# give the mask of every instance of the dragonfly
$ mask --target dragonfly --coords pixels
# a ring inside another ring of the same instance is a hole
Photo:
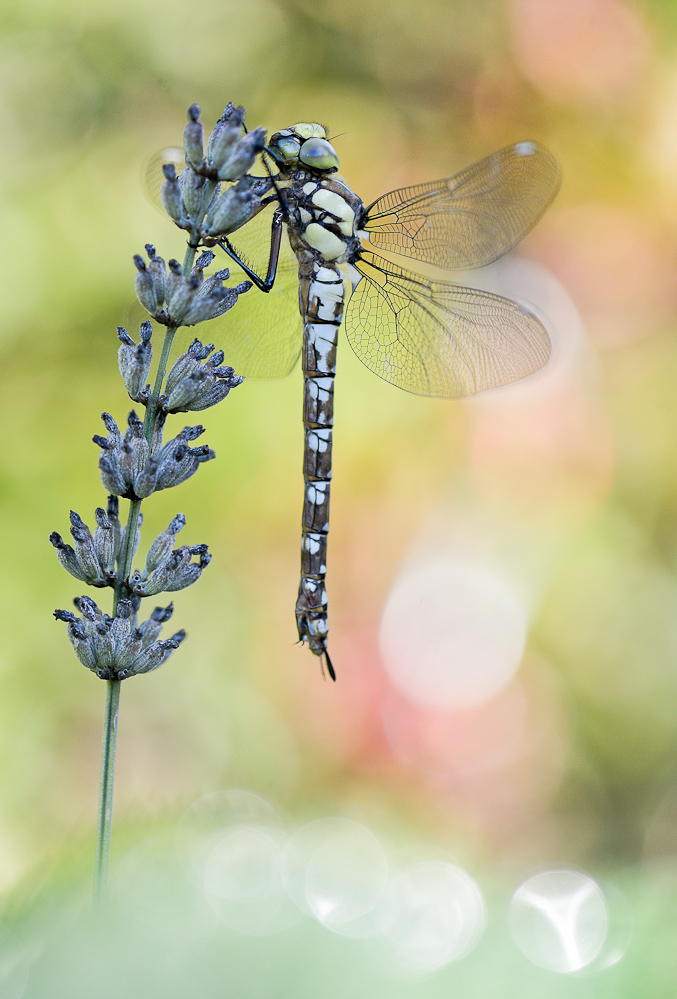
[[[524,141],[505,147],[449,178],[391,191],[367,206],[338,173],[339,159],[325,128],[317,123],[301,122],[274,133],[264,151],[269,180],[258,178],[270,192],[261,211],[232,236],[218,244],[264,294],[245,296],[233,311],[220,319],[228,363],[245,376],[274,380],[289,375],[301,356],[303,373],[304,479],[300,580],[295,612],[299,640],[319,657],[333,680],[337,676],[328,652],[328,604],[326,587],[337,343],[341,325],[354,352],[370,370],[394,386],[417,395],[455,399],[519,380],[543,367],[551,354],[548,332],[532,310],[522,303],[412,271],[380,255],[383,251],[450,271],[486,266],[512,249],[540,219],[560,187],[560,168],[551,153],[536,141]]]

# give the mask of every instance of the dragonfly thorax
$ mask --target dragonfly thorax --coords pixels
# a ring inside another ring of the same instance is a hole
[[[288,212],[287,221],[292,247],[297,255],[305,253],[312,255],[315,260],[340,263],[352,262],[360,248],[360,242],[356,235],[356,221],[363,209],[363,201],[338,177],[311,177],[305,174],[299,180],[295,180],[285,191]]]

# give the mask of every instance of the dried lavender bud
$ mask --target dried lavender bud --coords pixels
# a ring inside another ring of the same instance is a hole
[[[176,259],[173,258],[168,261],[168,268],[166,292],[166,300],[168,301],[179,287],[182,287],[185,281],[182,266]]]
[[[136,401],[147,402],[147,394],[145,390],[152,361],[152,347],[150,342],[152,333],[151,322],[144,322],[140,328],[141,343],[136,344],[123,327],[118,327],[118,337],[121,341],[121,345],[118,349],[118,364],[120,373],[130,397]]]
[[[131,409],[127,418],[128,428],[134,438],[138,439],[142,439],[144,435],[143,426],[143,422],[139,417],[135,410]]]
[[[128,667],[131,663],[142,650],[142,635],[135,625],[132,602],[128,600],[119,600],[116,615],[110,628],[110,634],[113,650],[113,668],[116,674]]]
[[[116,465],[106,456],[106,452],[102,451],[99,460],[99,465],[101,481],[103,486],[107,492],[120,496],[125,496],[127,491],[127,486],[124,478]]]
[[[210,250],[204,250],[196,260],[196,266],[197,266],[204,270],[210,265],[215,258],[215,254]]]
[[[84,639],[86,636],[82,623],[71,611],[61,610],[58,609],[53,612],[56,619],[68,623],[71,627],[75,636],[79,639]]]
[[[201,283],[196,276],[190,275],[186,279],[178,266],[180,271],[173,274],[176,278],[167,297],[167,311],[171,319],[172,325],[183,325],[185,316],[195,295]]]
[[[103,510],[99,508],[96,512],[97,528],[93,537],[89,528],[75,511],[71,510],[71,533],[75,542],[75,548],[65,544],[61,535],[54,531],[50,536],[50,540],[56,549],[59,561],[67,572],[91,586],[108,586],[115,582],[114,560],[114,536],[113,527]]]
[[[218,171],[222,166],[244,134],[244,122],[245,114],[243,106],[235,109],[231,101],[226,108],[210,134],[207,145],[207,158],[211,165]]]
[[[209,206],[204,223],[201,227],[202,236],[214,238],[232,233],[254,217],[261,210],[261,200],[256,191],[254,178],[244,175],[234,186],[228,189]]]
[[[170,619],[173,613],[173,602],[166,607],[156,607],[151,614],[149,618],[138,627],[142,635],[142,647],[146,648],[158,638],[162,630],[162,625]],[[137,597],[138,601],[142,598]]]
[[[80,662],[87,668],[96,672],[97,664],[94,648],[90,639],[87,635],[82,622],[71,612],[60,610],[55,610],[54,615],[56,619],[66,622],[68,626],[68,637]]]
[[[163,405],[167,412],[171,412],[188,411],[191,407],[191,403],[197,396],[206,377],[205,373],[199,367],[188,376],[182,379],[169,395]]]
[[[161,198],[163,206],[168,215],[181,227],[186,227],[187,219],[183,198],[179,181],[176,175],[174,164],[163,164],[163,172],[165,179],[161,191]]]
[[[135,579],[133,589],[135,594],[143,597],[156,595],[161,592],[169,592],[185,588],[195,582],[200,576],[202,571],[210,562],[211,558],[205,545],[197,546],[183,546],[173,551],[146,579],[142,577]],[[198,562],[193,562],[192,557],[198,555]]]
[[[218,351],[204,364],[199,364],[213,348],[212,344],[203,346],[199,340],[194,340],[186,353],[178,358],[169,374],[166,385],[166,393],[161,406],[168,412],[182,412],[203,410],[219,402],[228,395],[230,389],[238,386],[245,379],[236,375],[231,367],[219,367],[224,358],[223,351]]]
[[[194,474],[200,464],[215,457],[215,453],[206,446],[190,449],[185,442],[194,438],[196,431],[202,432],[204,428],[198,428],[186,428],[175,438],[163,447],[159,455],[160,463],[156,489],[159,490],[176,486]]]
[[[106,412],[102,412],[101,418],[108,433],[108,443],[112,448],[121,442],[122,436],[117,424],[111,415]]]
[[[89,583],[90,579],[87,573],[83,571],[80,565],[75,552],[72,547],[64,542],[62,537],[56,532],[52,532],[49,536],[49,540],[57,551],[57,558],[64,569],[73,576],[81,581]]]
[[[108,496],[106,512],[113,531],[114,549],[114,559],[117,560],[120,554],[121,534],[121,525],[119,519],[119,501],[117,495],[112,494]]]
[[[150,456],[145,465],[137,475],[134,480],[133,489],[135,496],[140,499],[149,497],[155,491],[157,479],[158,465],[158,460]]]
[[[216,405],[227,397],[232,388],[238,387],[245,380],[243,376],[234,375],[222,378],[214,383],[209,389],[204,389],[193,401],[189,408],[190,411],[201,411]]]
[[[121,670],[118,674],[118,679],[122,680],[134,675],[150,672],[160,667],[174,650],[185,640],[186,632],[182,630],[173,635],[169,640],[155,642],[142,651],[129,666]]]
[[[132,493],[135,479],[145,465],[149,455],[148,443],[143,444],[136,439],[129,440],[125,439],[116,454],[118,468],[125,481],[125,495]]]
[[[193,325],[223,315],[235,305],[239,296],[249,290],[252,286],[251,282],[245,281],[233,288],[225,288],[217,284],[210,293],[199,292],[194,297],[183,319],[183,325]],[[203,287],[208,284],[205,280]]]
[[[126,329],[122,326],[118,326],[117,331],[118,339],[120,339],[122,343],[132,347],[137,346],[133,340],[129,335]]]
[[[251,287],[251,282],[243,282],[234,289],[225,289],[222,282],[230,276],[227,268],[217,272],[205,280],[203,266],[211,262],[213,254],[204,253],[186,278],[180,263],[172,258],[168,263],[168,272],[162,259],[156,255],[153,245],[146,244],[150,262],[148,266],[140,255],[133,257],[137,268],[136,283],[137,296],[142,305],[162,324],[174,326],[191,325],[222,314],[234,305],[239,295]],[[125,330],[120,327],[119,335],[123,343],[119,351],[120,370],[131,397],[146,401],[142,395],[150,367],[151,356],[144,353],[137,357],[134,351],[138,350]]]
[[[140,303],[153,317],[161,310],[164,300],[164,288],[156,281],[155,276],[147,269],[144,259],[137,253],[133,258],[137,271],[135,279],[135,292]]]
[[[124,437],[120,440],[119,430],[110,417],[114,429],[106,440],[96,440],[104,449],[99,460],[102,482],[109,492],[132,499],[150,495],[154,488],[154,478],[157,468],[150,454],[150,448],[143,431],[143,423],[132,409],[128,418],[129,425]],[[137,489],[142,489],[140,494]]]
[[[185,515],[179,513],[170,523],[167,529],[157,536],[151,545],[148,552],[142,578],[147,578],[149,574],[165,562],[173,550],[175,538],[185,525],[186,521]]]
[[[207,297],[218,294],[222,287],[224,281],[228,280],[230,273],[228,268],[223,268],[213,273],[203,281],[193,297],[191,305],[200,301]]]
[[[181,554],[181,559],[171,577],[168,585],[164,588],[166,592],[176,591],[191,585],[199,579],[203,569],[210,564],[212,557],[207,550],[206,544],[199,546],[184,546],[178,550]],[[196,564],[190,560],[195,555],[199,555],[199,560]]]
[[[97,674],[102,678],[111,679],[115,678],[116,650],[112,629],[112,623],[110,618],[101,621],[96,628],[96,634],[90,637],[90,641],[97,664]]]
[[[257,157],[265,147],[266,130],[260,127],[248,133],[231,149],[221,166],[216,168],[219,180],[234,181],[242,177],[253,165]]]
[[[205,431],[205,427],[202,425],[191,426],[184,427],[180,434],[176,437],[184,441],[193,441],[199,438]]]
[[[196,173],[192,166],[188,164],[178,177],[178,182],[186,215],[190,219],[201,220],[202,216],[206,181],[205,177]]]
[[[199,288],[202,284],[204,280],[204,270],[196,261],[191,270],[189,276],[197,281],[197,287]]]
[[[199,121],[201,110],[197,104],[192,104],[188,110],[188,122],[184,129],[183,144],[186,156],[186,160],[197,170],[201,168],[203,160],[203,129],[202,125]]]
[[[167,269],[163,258],[156,254],[155,247],[148,243],[145,247],[149,260],[149,263],[147,268],[153,279],[157,288],[158,297],[161,305],[166,299]]]
[[[106,513],[102,508],[97,508],[95,512],[97,527],[94,533],[93,542],[98,561],[102,571],[107,578],[114,575],[115,550],[115,540],[113,526]]]
[[[150,443],[150,447],[151,453],[154,457],[158,455],[163,445],[163,431],[167,416],[166,412],[160,409],[157,414],[156,420]]]
[[[179,356],[172,366],[167,376],[165,384],[165,395],[168,396],[184,378],[188,377],[199,365],[199,361],[203,359],[201,355],[204,349],[200,341],[196,338],[192,342],[185,353]],[[208,356],[209,350],[204,356]]]
[[[85,575],[87,582],[95,586],[106,586],[108,581],[101,567],[91,532],[76,512],[70,511],[71,526],[70,530],[74,540],[74,546],[76,557],[82,571]]]

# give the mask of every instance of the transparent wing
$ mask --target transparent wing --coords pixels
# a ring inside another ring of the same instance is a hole
[[[299,289],[298,266],[285,229],[282,238],[275,282],[271,291],[267,294],[254,287],[239,299],[236,306],[222,317],[211,322],[210,326],[226,354],[226,361],[235,368],[236,372],[252,378],[273,379],[285,377],[293,370],[299,358],[302,344],[302,324],[299,309]],[[272,218],[275,206],[271,204],[232,236],[231,244],[243,261],[261,276],[265,276],[270,252]],[[229,286],[248,279],[247,275],[228,257],[225,262],[231,273]]]
[[[561,182],[560,170],[556,160],[545,148],[534,142],[521,142],[498,151],[450,178],[388,193],[369,206],[364,226],[372,246],[449,269],[461,269],[486,265],[513,248],[535,224],[555,197]]]
[[[161,194],[162,186],[164,182],[163,165],[171,163],[175,166],[176,174],[179,175],[185,166],[185,154],[183,148],[168,146],[160,150],[149,159],[145,166],[143,173],[143,182],[144,191],[150,203],[166,217],[166,213],[162,204]]]
[[[227,363],[233,366],[237,373],[253,378],[270,379],[283,378],[292,371],[299,357],[302,343],[302,329],[298,300],[298,266],[285,232],[283,236],[275,282],[270,293],[262,293],[255,286],[241,297],[233,310],[212,321],[203,330],[204,338],[212,339],[225,351]],[[270,253],[272,217],[275,206],[271,204],[232,236],[231,243],[241,259],[259,275],[265,276]],[[186,159],[183,150],[176,147],[166,147],[150,159],[145,170],[145,190],[150,201],[165,215],[160,194],[164,178],[161,165],[170,162],[174,163],[179,174]],[[234,285],[249,278],[232,260],[223,258],[218,261],[219,266],[228,266],[231,275],[228,285]],[[221,256],[218,246],[215,251]]]
[[[415,394],[439,397],[456,398],[515,381],[542,368],[550,355],[550,342],[547,332],[537,318],[522,306],[501,296],[440,281],[427,280],[365,250],[355,265],[362,276],[348,304],[345,321],[346,332],[353,350],[368,368],[390,383]]]

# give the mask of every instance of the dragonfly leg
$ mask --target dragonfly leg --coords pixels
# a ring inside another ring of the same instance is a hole
[[[273,215],[271,230],[271,241],[269,261],[266,276],[262,278],[246,264],[226,237],[218,241],[218,244],[224,251],[247,275],[262,292],[269,292],[273,287],[277,271],[282,234],[282,213],[277,211]]]

